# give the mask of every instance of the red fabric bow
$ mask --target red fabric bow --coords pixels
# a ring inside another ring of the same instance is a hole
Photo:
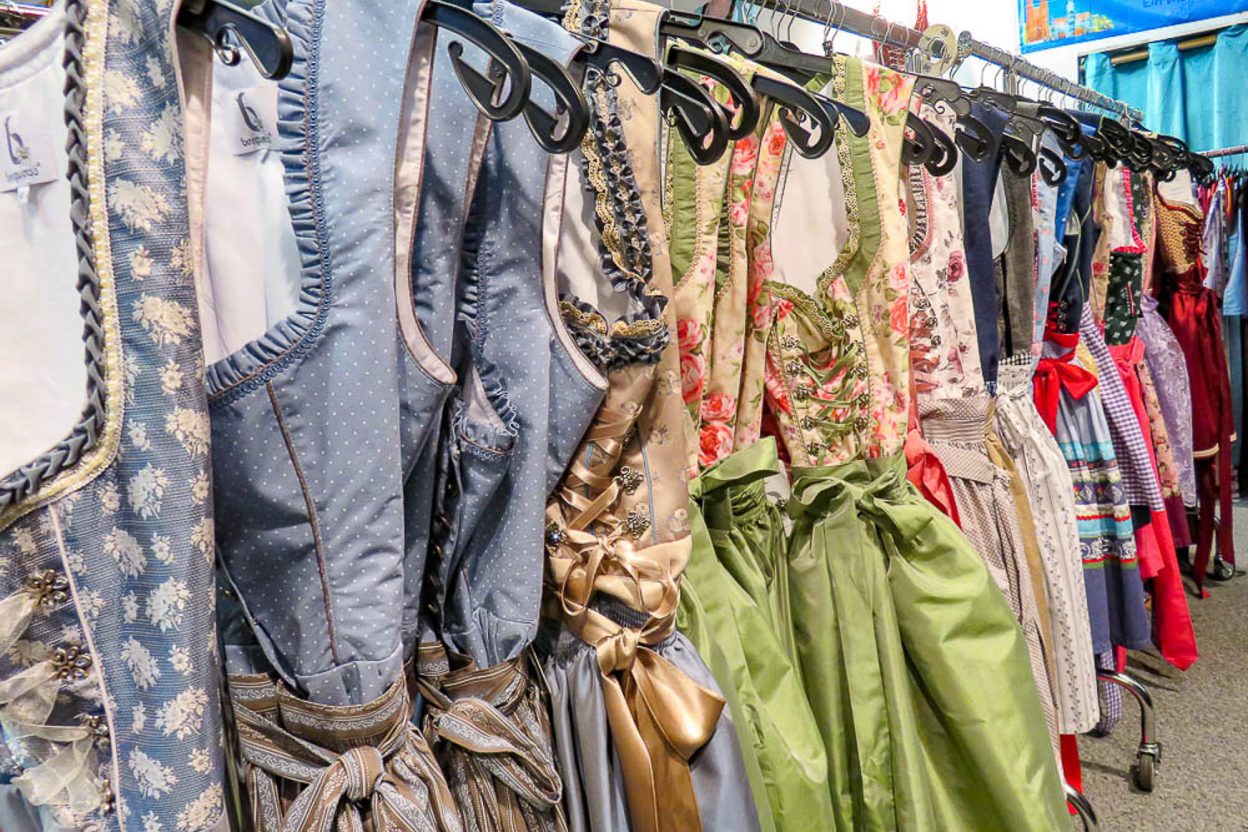
[[[1064,389],[1073,399],[1080,400],[1098,386],[1097,376],[1073,361],[1078,343],[1078,333],[1065,334],[1049,332],[1047,339],[1068,350],[1060,356],[1053,358],[1047,357],[1040,360],[1033,378],[1033,388],[1036,407],[1051,432],[1056,432],[1056,420],[1060,399],[1060,392]]]

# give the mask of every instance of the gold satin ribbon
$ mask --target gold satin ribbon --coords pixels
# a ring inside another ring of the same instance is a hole
[[[695,682],[652,649],[673,633],[679,598],[679,579],[693,547],[689,536],[638,549],[613,511],[624,487],[613,478],[625,439],[636,423],[637,413],[607,408],[588,435],[589,463],[582,452],[571,466],[548,511],[552,537],[548,537],[546,616],[562,620],[570,632],[595,648],[612,740],[620,759],[633,832],[662,832],[703,829],[688,760],[713,737],[725,699]],[[598,594],[609,595],[648,618],[641,628],[626,628],[589,606]]]
[[[301,702],[264,676],[231,678],[231,693],[256,832],[460,832],[462,827],[453,798],[420,732],[409,722],[410,709],[405,682],[401,678],[374,702],[358,707],[333,708]],[[288,809],[283,810],[282,781],[305,785]],[[294,734],[295,729],[316,741]]]
[[[712,738],[725,701],[721,696],[699,685],[640,640],[641,632],[624,628],[593,612],[578,635],[595,646],[603,685],[603,696],[613,740],[623,767],[624,782],[633,828],[639,832],[660,832],[664,830],[700,830],[702,826],[688,760]]]
[[[672,633],[680,592],[671,567],[687,562],[689,542],[686,538],[632,552],[620,541],[608,552],[601,540],[567,530],[564,534],[567,543],[547,559],[557,588],[557,609],[570,631],[595,648],[611,735],[623,768],[623,777],[632,823],[636,832],[702,828],[688,761],[713,736],[725,699],[700,685],[652,649]],[[606,592],[635,609],[653,611],[642,629],[625,628],[588,606],[594,592]]]

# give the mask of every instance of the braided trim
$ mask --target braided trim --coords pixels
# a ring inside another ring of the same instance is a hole
[[[87,376],[87,401],[80,420],[67,436],[51,449],[0,481],[0,529],[26,511],[9,511],[39,496],[50,482],[73,467],[98,446],[107,429],[108,391],[106,363],[106,330],[109,317],[105,309],[113,304],[102,297],[101,280],[96,268],[95,235],[91,216],[90,177],[88,164],[89,128],[87,121],[88,84],[83,80],[88,73],[84,53],[87,47],[86,28],[89,0],[65,0],[64,67],[66,72],[64,116],[68,131],[66,146],[68,161],[67,171],[71,200],[70,214],[78,257],[78,277],[76,285],[81,301],[80,312],[83,318]]]

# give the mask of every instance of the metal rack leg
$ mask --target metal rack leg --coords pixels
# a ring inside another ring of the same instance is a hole
[[[1155,768],[1160,765],[1162,753],[1161,743],[1156,739],[1156,715],[1150,692],[1143,684],[1134,678],[1123,673],[1098,670],[1097,675],[1098,679],[1114,684],[1131,694],[1141,707],[1141,738],[1137,756],[1137,762],[1133,775],[1135,784],[1142,792],[1152,792],[1154,788]]]
[[[1083,824],[1084,832],[1099,832],[1099,822],[1092,805],[1088,798],[1068,784],[1064,784],[1067,801],[1075,808]]]

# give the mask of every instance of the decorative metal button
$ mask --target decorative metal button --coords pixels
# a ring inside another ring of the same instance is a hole
[[[788,373],[795,375],[800,374],[803,370],[803,365],[800,361],[794,360],[787,365]]]
[[[112,741],[109,732],[107,723],[102,715],[78,715],[81,722],[90,730],[93,743],[96,748],[103,750],[107,749]]]
[[[644,479],[642,474],[629,466],[622,466],[614,478],[625,494],[631,495],[635,493],[642,484]]]
[[[25,590],[35,597],[36,603],[41,610],[46,612],[67,600],[69,592],[69,583],[65,576],[53,569],[46,569],[27,577],[25,581]]]
[[[804,430],[811,430],[815,428],[817,424],[816,420],[812,417],[806,416],[799,419],[799,426]]]
[[[100,782],[100,813],[109,814],[115,809],[115,793],[110,779],[104,778]]]
[[[624,522],[625,527],[629,534],[635,539],[639,539],[650,527],[650,521],[637,510],[630,510],[626,516]]]
[[[932,346],[939,347],[942,342],[942,337],[938,334],[932,335],[931,342]]]
[[[870,374],[868,368],[864,365],[859,364],[854,366],[851,372],[852,377],[860,379],[865,378]]]
[[[804,401],[810,398],[811,394],[811,390],[806,387],[796,387],[792,393],[793,397],[799,401]]]
[[[89,653],[79,645],[70,645],[56,648],[51,659],[55,675],[63,680],[80,680],[87,677],[93,662]]]
[[[781,346],[787,349],[799,349],[803,346],[801,340],[795,336],[790,335],[786,335],[781,338]]]
[[[861,431],[865,430],[869,426],[870,422],[869,418],[864,415],[860,415],[853,420],[853,425],[856,430]]]
[[[558,547],[563,541],[564,537],[564,533],[560,525],[553,521],[546,525],[545,533],[546,543],[548,547]]]
[[[806,445],[806,450],[809,455],[813,457],[818,456],[823,448],[822,443],[816,442],[811,442]]]

